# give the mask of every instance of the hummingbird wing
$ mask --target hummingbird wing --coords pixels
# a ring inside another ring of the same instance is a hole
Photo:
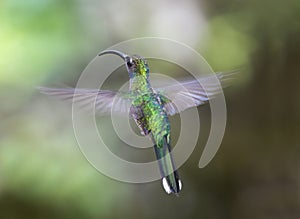
[[[95,113],[99,115],[108,115],[112,112],[123,113],[128,113],[131,105],[131,98],[129,94],[125,92],[105,90],[89,89],[62,88],[55,88],[39,87],[40,92],[48,95],[56,97],[62,100],[66,100],[71,101],[81,108],[91,111],[91,110],[95,109]]]
[[[164,87],[154,88],[160,96],[163,105],[168,115],[173,115],[181,112],[189,108],[198,106],[207,103],[209,99],[211,99],[222,92],[222,88],[227,87],[233,83],[231,82],[235,79],[234,75],[238,72],[234,71],[235,72],[216,73],[216,75],[210,75],[196,79],[181,81],[178,83],[165,86]]]

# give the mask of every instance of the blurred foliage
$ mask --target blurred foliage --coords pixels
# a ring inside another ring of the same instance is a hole
[[[2,54],[0,63],[1,69],[0,80],[1,84],[18,84],[18,86],[26,86],[37,83],[42,79],[50,72],[55,70],[62,61],[82,47],[82,43],[80,25],[73,25],[80,22],[72,1],[33,1],[24,2],[16,0],[6,1],[1,3],[0,14],[1,35],[0,33],[1,50]]]
[[[112,3],[103,1],[39,0],[20,1],[16,0],[2,0],[0,4],[0,100],[0,218],[186,218],[300,218],[300,181],[299,142],[298,138],[300,117],[299,85],[300,35],[300,2],[295,0],[286,2],[277,0],[257,0],[239,1],[235,0],[187,1],[179,4],[169,1],[164,2],[161,8],[158,1],[150,3],[139,1],[124,2],[119,0]],[[165,195],[159,182],[140,185],[131,185],[114,181],[99,173],[88,163],[80,152],[74,137],[69,106],[37,94],[35,86],[62,83],[73,86],[83,69],[97,53],[114,43],[132,36],[174,36],[176,40],[185,39],[187,44],[196,39],[197,50],[201,52],[214,69],[218,71],[242,68],[241,77],[244,82],[226,91],[228,111],[228,125],[222,146],[212,163],[204,169],[199,170],[197,164],[209,130],[209,107],[199,108],[202,123],[199,144],[192,156],[180,170],[184,185],[180,198]],[[176,13],[190,21],[176,25],[171,22]],[[150,22],[159,15],[168,15],[163,22]],[[206,18],[205,27],[199,26],[203,21],[196,22],[192,19]],[[196,31],[186,33],[185,28]],[[187,8],[196,9],[187,12]],[[164,35],[159,31],[164,30]]]
[[[214,69],[221,70],[228,69],[228,70],[239,67],[244,67],[245,65],[249,65],[249,55],[254,51],[256,46],[254,40],[249,36],[241,30],[236,28],[234,21],[236,20],[236,16],[230,14],[230,15],[217,16],[213,18],[210,22],[210,29],[209,46],[205,47],[204,55],[208,62]],[[226,41],[222,40],[226,38]]]

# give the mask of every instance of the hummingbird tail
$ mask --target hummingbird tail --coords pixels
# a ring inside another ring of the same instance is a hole
[[[160,172],[162,177],[162,181],[163,187],[168,194],[173,193],[178,194],[182,187],[182,184],[179,178],[179,175],[176,169],[174,164],[170,146],[167,141],[167,137],[165,136],[163,141],[163,145],[159,146],[158,145],[154,145],[156,155],[159,165]]]

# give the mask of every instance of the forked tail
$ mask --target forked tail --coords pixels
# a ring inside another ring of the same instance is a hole
[[[155,145],[154,146],[156,155],[159,165],[160,172],[162,177],[162,183],[165,190],[168,194],[173,193],[178,194],[182,187],[182,184],[179,178],[179,176],[174,164],[170,146],[167,141],[167,137],[165,136],[163,140],[163,144],[161,146]]]

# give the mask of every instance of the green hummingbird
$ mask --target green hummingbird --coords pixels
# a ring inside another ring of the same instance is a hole
[[[123,113],[128,111],[125,106],[129,106],[129,113],[139,128],[142,135],[149,137],[153,144],[156,157],[158,161],[160,173],[162,178],[162,184],[165,191],[169,194],[173,193],[177,195],[183,187],[177,169],[174,164],[170,146],[171,144],[170,139],[171,129],[168,117],[187,109],[191,107],[202,105],[209,101],[209,97],[212,97],[220,93],[221,89],[217,84],[209,84],[209,90],[202,88],[201,82],[206,83],[210,77],[215,77],[213,74],[202,78],[184,81],[160,88],[152,88],[149,78],[149,67],[146,59],[138,55],[131,56],[115,50],[107,50],[100,53],[99,56],[106,54],[111,54],[119,56],[124,60],[129,76],[130,84],[128,92],[105,90],[62,88],[49,88],[43,87],[39,88],[41,92],[50,95],[59,97],[62,99],[71,99],[78,102],[91,101],[96,101],[95,104],[96,111],[101,115],[109,114],[112,110]],[[223,88],[226,87],[232,78],[230,73],[218,73],[217,76]],[[117,104],[112,105],[113,102]]]

